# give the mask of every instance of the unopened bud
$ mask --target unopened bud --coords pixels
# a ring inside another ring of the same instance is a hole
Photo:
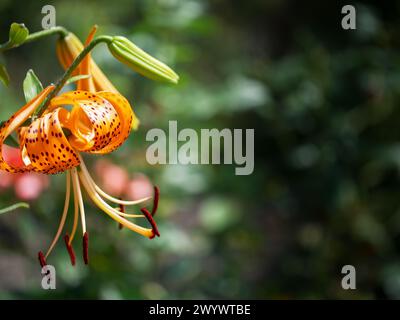
[[[176,84],[180,77],[170,68],[166,65],[153,57],[138,47],[125,37],[119,36],[114,36],[108,45],[110,51],[116,59],[128,66],[135,71],[144,76],[154,80],[162,81]]]

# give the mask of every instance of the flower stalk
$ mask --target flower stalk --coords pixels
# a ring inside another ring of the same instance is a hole
[[[62,37],[64,37],[68,35],[69,31],[65,28],[61,26],[57,26],[52,28],[36,32],[29,35],[26,39],[24,43],[28,43],[31,42],[47,37],[47,36],[58,35]]]
[[[12,39],[10,39],[5,43],[0,45],[0,52],[3,52],[17,47],[26,43],[29,43],[50,36],[54,35],[58,35],[62,37],[64,37],[68,34],[68,30],[63,27],[59,26],[57,26],[52,28],[40,31],[27,35],[27,37],[16,43],[12,41],[9,41]],[[11,27],[10,34],[12,30],[12,28]]]

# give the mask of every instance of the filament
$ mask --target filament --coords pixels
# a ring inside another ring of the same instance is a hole
[[[68,244],[71,245],[77,230],[79,214],[79,206],[78,197],[76,191],[75,185],[73,182],[74,200],[74,216],[73,227],[71,233],[71,235],[68,241]]]
[[[82,171],[78,173],[81,181],[93,202],[113,219],[129,229],[149,238],[153,236],[153,230],[142,227],[131,222],[120,216],[120,212],[109,206],[92,188],[93,188],[88,181]]]
[[[77,169],[75,168],[74,168],[70,171],[72,171],[73,183],[75,186],[75,192],[77,196],[79,205],[81,219],[82,229],[82,233],[85,234],[86,230],[85,212],[83,202],[81,190],[79,181]]]
[[[83,160],[81,156],[79,156],[81,164],[81,167],[82,171],[90,184],[93,186],[97,193],[98,193],[102,196],[108,200],[117,204],[129,206],[132,205],[136,205],[151,199],[151,197],[147,197],[140,199],[132,201],[127,201],[115,198],[111,196],[102,190],[94,181],[90,175],[85,164],[84,164]]]
[[[45,260],[47,258],[53,249],[59,238],[61,233],[64,226],[68,211],[70,199],[70,187],[71,181],[70,183],[71,178],[70,173],[71,172],[67,171],[66,176],[66,195],[65,200],[64,207],[60,223],[58,229],[54,238],[45,256]]]

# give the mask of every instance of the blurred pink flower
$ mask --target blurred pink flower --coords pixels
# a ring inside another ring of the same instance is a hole
[[[153,196],[153,186],[151,182],[147,176],[143,174],[136,174],[128,183],[125,190],[125,194],[127,198],[131,200],[135,200],[147,197],[149,197]]]
[[[100,183],[106,192],[111,194],[115,196],[121,196],[125,189],[129,179],[128,173],[121,167],[105,160],[99,160],[95,166],[95,170],[100,179]]]
[[[129,179],[129,175],[125,169],[106,160],[98,160],[95,165],[95,169],[96,173],[99,178],[100,185],[104,188],[106,192],[110,193],[116,196],[126,197],[130,200],[136,200],[153,196],[154,188],[150,180],[146,175],[139,173],[135,174],[132,179]]]
[[[23,174],[17,178],[15,182],[15,192],[18,198],[25,200],[31,200],[35,199],[39,196],[43,189],[43,181],[41,177],[37,174]]]
[[[13,174],[10,173],[5,171],[0,170],[0,190],[10,187],[13,183],[14,182],[14,178]]]

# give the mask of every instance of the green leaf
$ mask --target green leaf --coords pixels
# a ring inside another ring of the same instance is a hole
[[[1,83],[2,81],[5,86],[8,86],[10,81],[10,78],[6,68],[3,64],[0,64],[0,77]]]
[[[15,47],[20,45],[24,43],[29,34],[29,30],[27,29],[23,23],[22,24],[16,23],[12,23],[10,28],[9,35],[9,42],[12,47]]]
[[[29,208],[29,204],[24,202],[19,202],[21,203],[17,203],[5,208],[1,209],[0,210],[0,214],[2,214],[7,213],[19,208]]]
[[[23,92],[24,90],[25,99],[27,103],[37,96],[39,93],[43,91],[43,87],[42,84],[38,78],[33,71],[34,70],[29,70],[23,82]]]
[[[67,85],[80,80],[82,79],[86,79],[92,77],[89,75],[76,75],[78,76],[74,76],[70,78],[66,81],[66,85]]]

